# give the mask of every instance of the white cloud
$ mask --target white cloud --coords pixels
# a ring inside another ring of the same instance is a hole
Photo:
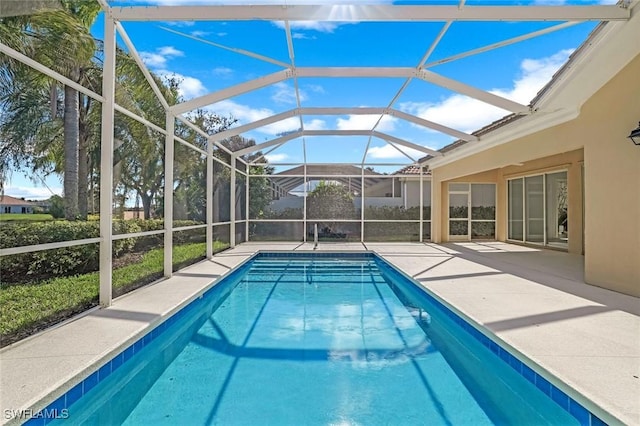
[[[297,103],[295,90],[293,86],[287,83],[283,82],[279,82],[271,86],[274,90],[273,94],[270,99],[279,104],[291,104],[295,105]],[[299,89],[299,96],[301,102],[307,100],[307,96],[304,90]]]
[[[41,187],[9,186],[5,188],[4,194],[6,195],[18,198],[24,198],[30,200],[35,200],[48,199],[53,195],[57,195],[62,196],[63,188],[59,187],[51,187],[47,188]]]
[[[157,51],[160,55],[171,57],[184,56],[184,52],[181,51],[176,49],[172,46],[165,46],[158,48]]]
[[[332,33],[341,25],[347,24],[345,23],[335,22],[319,21],[290,21],[289,23],[291,30],[314,31],[325,33]],[[283,21],[275,21],[274,24],[278,27],[284,29],[285,25]]]
[[[140,52],[141,58],[146,65],[152,68],[161,68],[165,66],[168,60],[178,57],[184,56],[184,52],[176,49],[172,46],[165,46],[157,48],[155,52],[148,52],[144,51]]]
[[[219,32],[215,34],[219,37],[223,37],[229,34],[226,32]]]
[[[265,155],[265,159],[266,158],[268,162],[281,162],[289,158],[288,154],[282,153],[278,153],[274,154],[271,154]]]
[[[229,78],[234,74],[234,70],[230,68],[221,66],[222,67],[217,67],[213,69],[213,74],[218,77],[225,78]]]
[[[147,66],[152,68],[159,67],[166,65],[167,59],[163,56],[157,53],[147,52],[143,51],[139,53],[142,60]]]
[[[219,115],[224,116],[232,115],[235,119],[239,120],[239,124],[244,124],[262,119],[274,114],[273,111],[267,108],[254,109],[246,105],[239,104],[231,100],[227,99],[206,107],[206,109],[211,111]]]
[[[178,86],[178,93],[186,100],[194,98],[205,94],[207,90],[204,85],[199,79],[162,69],[160,70],[155,70],[154,73],[162,78],[175,78],[179,81]]]
[[[315,36],[311,36],[304,33],[298,32],[292,32],[292,38],[295,39],[317,39],[317,37]]]
[[[191,35],[195,37],[204,37],[211,34],[210,32],[204,31],[196,30],[191,32]]]
[[[183,27],[190,27],[195,25],[195,22],[193,21],[166,21],[163,23],[170,26]]]
[[[326,130],[326,123],[324,120],[318,119],[312,119],[312,120],[308,122],[304,122],[304,126],[305,130]]]
[[[368,149],[367,157],[374,159],[389,159],[406,158],[406,156],[401,153],[395,148],[389,144],[387,144],[381,147],[372,147]],[[425,155],[425,153],[421,151],[406,147],[398,146],[398,148],[405,152],[408,155],[415,159],[419,159]]]
[[[455,94],[439,102],[432,103],[426,102],[405,102],[400,104],[399,109],[425,119],[466,132],[472,132],[508,114],[506,111],[473,98],[458,94]],[[563,50],[546,58],[536,59],[525,59],[520,63],[521,73],[520,78],[514,79],[511,89],[495,89],[489,91],[492,93],[510,99],[523,104],[528,104],[536,95],[539,90],[550,80],[553,75],[566,61],[573,50]]]
[[[366,114],[364,115],[349,115],[348,118],[337,118],[337,130],[371,130],[374,126],[380,117],[378,114]],[[395,123],[397,122],[397,118],[391,116],[385,115],[375,129],[379,131],[393,131],[395,128]]]
[[[325,92],[324,88],[320,85],[314,84],[307,84],[303,87],[305,87],[305,89],[314,93],[324,94]]]

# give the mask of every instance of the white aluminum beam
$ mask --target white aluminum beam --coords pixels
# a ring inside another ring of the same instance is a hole
[[[213,198],[214,194],[213,175],[214,168],[213,155],[213,141],[207,141],[207,154],[206,177],[206,226],[207,224],[206,233],[206,258],[211,260],[213,256]]]
[[[288,69],[265,76],[221,90],[172,106],[170,110],[173,114],[177,115],[210,105],[222,100],[226,99],[251,91],[282,81],[292,77],[291,70]]]
[[[416,161],[416,159],[411,156],[404,151],[400,148],[394,143],[388,140],[386,142],[392,147],[398,151],[399,153],[408,158],[411,162],[415,163]]]
[[[112,241],[113,177],[114,133],[114,122],[116,50],[115,24],[113,19],[106,15],[104,25],[104,56],[102,86],[102,91],[104,98],[101,111],[101,156],[100,165],[101,169],[100,182],[100,208],[99,225],[100,231],[99,264],[99,302],[102,307],[109,307],[112,302]]]
[[[301,135],[308,136],[363,136],[361,135],[367,136],[371,134],[371,130],[366,130],[307,130],[301,132]]]
[[[301,67],[295,69],[293,72],[296,77],[374,77],[397,78],[404,78],[411,77],[416,75],[416,69],[411,67]]]
[[[442,153],[402,139],[383,133],[376,131],[372,132],[372,136],[391,142],[429,154],[433,156],[442,156]]]
[[[50,77],[96,100],[104,103],[106,98],[90,90],[62,75],[56,72],[34,60],[4,44],[0,43],[0,52],[1,52]]]
[[[441,29],[436,37],[432,42],[429,48],[425,53],[421,59],[420,63],[418,64],[418,68],[422,66],[426,62],[442,39],[450,27],[453,21],[447,21]]]
[[[180,115],[179,115],[174,118],[176,118],[196,132],[209,140],[210,136],[209,134],[186,118]],[[221,149],[230,155],[234,153],[216,140],[213,140],[214,144]]]
[[[260,144],[259,144],[242,149],[234,152],[233,155],[235,156],[239,156],[247,154],[258,151],[271,146],[278,145],[296,138],[303,135],[301,131],[298,131]]]
[[[0,249],[0,257],[5,256],[47,250],[90,244],[101,243],[102,239],[100,238],[87,238],[89,239],[74,240],[30,245]]]
[[[160,127],[146,119],[136,114],[117,104],[114,104],[114,109],[119,112],[152,129],[162,134],[166,134],[166,130]]]
[[[314,21],[353,22],[376,21],[380,22],[411,21],[535,21],[548,20],[552,21],[625,20],[630,19],[630,10],[612,5],[578,6],[467,6],[463,7],[443,5],[340,5],[280,5],[236,5],[188,6],[161,6],[147,7],[143,6],[113,7],[111,11],[113,18],[119,21],[239,21],[243,20],[254,21],[262,20],[271,21]]]
[[[201,154],[206,156],[207,155],[207,151],[203,150],[200,148],[194,145],[179,137],[174,135],[174,140],[185,146],[190,149],[200,153]]]
[[[529,39],[567,28],[578,24],[579,22],[567,22],[540,30],[505,40],[482,47],[464,52],[422,65],[424,69],[438,65],[439,65],[470,56],[478,54]]]
[[[233,166],[230,171],[230,232],[230,247],[233,248],[236,246],[236,207],[236,174],[235,161],[236,157],[234,154],[231,158],[231,162]]]
[[[299,110],[300,115],[362,115],[381,114],[385,114],[387,110],[386,108],[378,107],[304,107]]]
[[[367,130],[306,130],[294,132],[288,135],[266,142],[239,150],[233,153],[238,156],[261,150],[268,147],[281,144],[290,140],[303,136],[372,136],[407,147],[435,156],[443,155],[439,152],[405,140],[375,131]]]
[[[242,49],[230,47],[217,43],[198,37],[188,34],[184,33],[168,28],[160,26],[159,28],[165,31],[191,39],[207,44],[211,45],[218,48],[229,51],[256,59],[276,65],[284,68],[288,68],[289,64],[252,52]]]
[[[251,130],[281,121],[298,115],[298,109],[293,109],[288,111],[270,116],[262,119],[226,130],[215,134],[209,137],[209,140],[222,140],[232,136],[241,134]]]
[[[253,160],[252,161],[248,166],[262,165],[263,164],[267,165],[270,163],[257,163],[257,162],[265,157],[273,151],[277,149],[281,146],[287,142],[280,143],[282,144],[277,145]]]
[[[427,70],[422,70],[417,73],[417,77],[427,81],[481,101],[511,112],[521,114],[528,114],[530,111],[529,107],[502,97],[449,78],[440,75]]]
[[[169,107],[169,105],[143,61],[122,25],[118,22],[116,22],[116,28],[128,49],[130,54],[142,72],[145,78],[150,85],[152,90],[166,111]]]
[[[164,188],[164,256],[163,269],[165,277],[172,277],[173,259],[173,190],[174,176],[173,172],[174,166],[174,145],[175,123],[175,118],[170,112],[166,112],[166,137],[165,141]]]
[[[477,141],[478,137],[431,121],[394,109],[391,109],[388,114],[411,122],[452,136],[463,140],[470,141]]]

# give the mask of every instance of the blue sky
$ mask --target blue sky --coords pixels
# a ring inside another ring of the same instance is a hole
[[[124,22],[123,26],[149,68],[159,75],[175,75],[181,80],[180,91],[185,100],[255,79],[285,69],[281,66],[221,48],[241,49],[290,64],[284,25],[280,22]],[[416,67],[444,23],[381,23],[361,22],[349,23],[309,21],[291,24],[296,67],[346,66],[365,67]],[[546,35],[428,68],[434,72],[526,105],[584,40],[596,24],[582,23]],[[413,79],[392,106],[397,109],[466,132],[472,132],[509,113],[508,112],[418,79]],[[298,78],[300,102],[303,107],[387,107],[404,83],[405,78]],[[464,52],[556,25],[561,22],[482,23],[476,22],[454,22],[428,59],[427,64]],[[297,100],[292,79],[219,102],[205,108],[219,115],[232,116],[244,124],[295,108]],[[332,162],[361,163],[368,140],[368,136],[330,137],[308,137],[304,138],[308,163]],[[382,119],[376,130],[435,150],[453,142],[455,138],[388,116]],[[370,130],[380,116],[304,116],[304,128],[310,130]],[[14,173],[5,194],[40,199],[50,196],[50,191],[39,182],[33,183],[19,171]],[[408,158],[380,139],[372,137],[366,162],[410,164]],[[276,138],[278,134],[297,129],[300,121],[295,117],[243,134],[259,143]],[[269,162],[301,163],[303,159],[302,139],[297,139],[268,154]],[[156,2],[112,1],[111,5],[134,4],[215,4],[220,2],[164,0]],[[46,182],[53,193],[60,193],[62,186],[58,177],[47,177]],[[465,4],[517,4],[509,1],[477,1],[467,0]],[[94,36],[102,38],[102,16],[93,28]],[[561,0],[530,2],[557,5],[568,3]],[[407,153],[416,160],[425,154],[407,149]],[[575,1],[573,4],[597,4],[601,1]],[[450,1],[438,1],[431,4],[458,4]]]

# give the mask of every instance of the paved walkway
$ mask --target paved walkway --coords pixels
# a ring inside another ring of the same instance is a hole
[[[375,251],[426,287],[469,319],[483,325],[499,340],[522,358],[531,360],[558,379],[554,383],[562,389],[570,386],[582,395],[578,400],[609,423],[640,424],[640,299],[584,284],[582,257],[554,251],[534,249],[497,242],[492,243],[455,243],[441,245],[412,243],[366,243],[320,244],[316,250],[348,251],[365,249]],[[226,273],[258,250],[313,250],[313,244],[289,243],[246,243],[177,273],[171,278],[121,297],[108,309],[97,310],[0,351],[0,410],[30,408],[38,410],[90,374],[95,366],[107,361],[195,297],[214,280]]]

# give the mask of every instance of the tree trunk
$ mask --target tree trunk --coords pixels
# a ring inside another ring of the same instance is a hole
[[[79,138],[78,161],[78,200],[79,218],[82,220],[87,220],[89,200],[89,196],[88,192],[89,188],[90,172],[89,153],[90,133],[88,129],[88,112],[92,101],[88,97],[79,94],[79,104],[80,108],[79,121]]]
[[[63,185],[65,210],[65,216],[67,220],[75,220],[78,215],[78,157],[79,135],[79,100],[78,91],[68,86],[65,86],[65,97],[64,101],[65,105],[64,116],[64,181]]]
[[[143,212],[145,221],[146,220],[151,219],[151,205],[153,197],[149,195],[142,193],[141,198],[143,206]]]
[[[79,218],[82,220],[87,220],[88,210],[88,186],[89,175],[88,152],[87,146],[88,142],[82,137],[79,145],[78,156],[78,202]]]

